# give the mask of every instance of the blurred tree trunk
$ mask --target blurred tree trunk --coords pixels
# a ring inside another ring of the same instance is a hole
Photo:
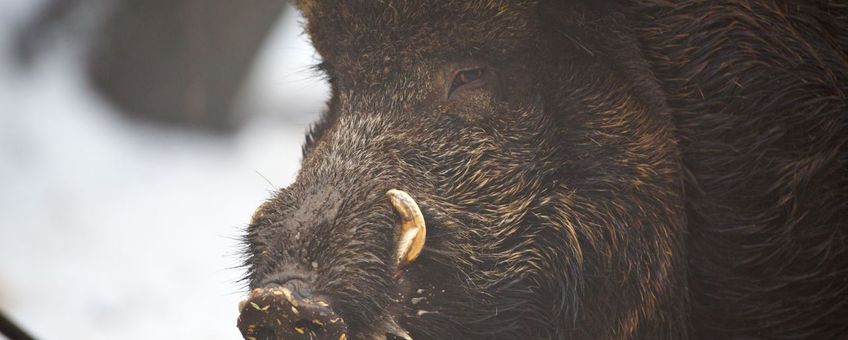
[[[243,81],[265,38],[285,8],[285,0],[121,0],[101,31],[101,36],[95,40],[90,60],[90,73],[93,85],[121,109],[131,115],[198,127],[227,130],[237,126],[240,116],[233,114],[233,100]]]

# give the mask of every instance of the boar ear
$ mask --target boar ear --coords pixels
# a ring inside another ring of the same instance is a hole
[[[400,190],[390,189],[386,194],[397,213],[400,218],[401,223],[399,236],[397,240],[397,245],[396,262],[398,267],[402,267],[414,261],[419,255],[423,249],[426,237],[426,228],[423,216],[417,204],[406,192]]]

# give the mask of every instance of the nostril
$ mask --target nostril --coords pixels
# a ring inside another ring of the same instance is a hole
[[[278,338],[276,334],[276,332],[274,328],[269,326],[264,326],[266,327],[258,327],[253,334],[254,334],[253,338],[257,339],[276,339]]]

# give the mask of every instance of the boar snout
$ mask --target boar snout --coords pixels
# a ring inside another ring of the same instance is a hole
[[[238,327],[245,339],[338,339],[343,340],[347,338],[347,326],[342,318],[335,313],[328,302],[320,297],[313,296],[302,281],[295,279],[281,284],[277,282],[268,284],[261,288],[253,289],[248,297],[240,306],[240,315],[238,321]]]
[[[409,335],[396,323],[393,312],[400,309],[390,297],[396,293],[390,285],[398,281],[404,269],[421,255],[427,235],[425,218],[416,200],[404,190],[394,189],[387,190],[384,196],[393,212],[385,211],[386,206],[379,203],[358,203],[363,206],[384,209],[372,215],[350,217],[350,213],[341,208],[342,199],[338,189],[327,186],[310,187],[297,203],[288,205],[270,200],[258,208],[251,219],[251,226],[273,226],[272,233],[265,233],[264,244],[278,246],[276,253],[286,255],[274,258],[273,266],[266,269],[250,284],[254,288],[241,304],[237,325],[245,339],[335,339],[361,338],[363,334],[373,334],[378,340],[392,334],[395,338],[410,339]],[[380,241],[361,242],[369,238],[347,231],[351,225],[363,225],[362,230],[386,237]],[[385,312],[363,318],[359,312],[365,303],[377,301],[374,307]],[[366,300],[357,298],[376,285],[386,284],[382,289],[366,294]],[[321,258],[311,257],[318,251],[324,251]],[[306,272],[296,268],[308,268],[311,263],[311,269]],[[282,214],[278,207],[289,207]],[[318,263],[323,261],[330,264],[319,267]],[[373,255],[388,250],[380,257]]]

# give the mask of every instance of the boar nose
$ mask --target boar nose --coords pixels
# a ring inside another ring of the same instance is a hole
[[[244,338],[250,340],[293,339],[325,339],[342,340],[347,339],[347,327],[344,321],[331,308],[328,302],[321,298],[312,296],[299,280],[293,280],[282,284],[274,283],[252,290],[249,296],[240,306],[240,315],[238,319],[238,326]]]

